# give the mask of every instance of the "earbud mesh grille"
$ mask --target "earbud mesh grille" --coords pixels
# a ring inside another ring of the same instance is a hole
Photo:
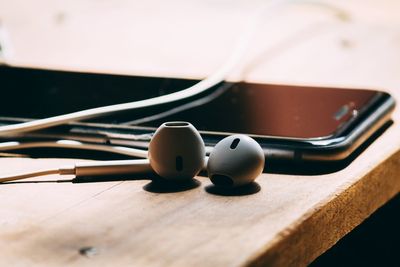
[[[183,158],[181,156],[177,156],[176,159],[176,170],[178,171],[182,171],[183,169]]]
[[[235,138],[232,142],[230,146],[231,149],[235,149],[238,145],[240,141],[240,139],[239,138]]]

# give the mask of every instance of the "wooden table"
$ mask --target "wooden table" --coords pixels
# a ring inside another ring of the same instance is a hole
[[[254,195],[225,197],[207,193],[204,188],[211,183],[205,177],[197,177],[202,186],[178,193],[156,193],[144,190],[149,180],[77,184],[65,183],[29,183],[0,185],[0,262],[2,266],[248,266],[304,266],[329,248],[382,205],[400,191],[400,151],[399,109],[393,114],[394,124],[345,169],[331,174],[313,176],[264,174],[258,180],[262,190]],[[66,1],[62,3],[46,0],[29,2],[1,0],[0,5],[0,19],[8,34],[12,50],[8,59],[12,64],[120,73],[183,77],[202,77],[212,72],[229,54],[234,42],[246,19],[261,3],[241,1],[148,1],[139,3],[124,1]],[[400,32],[399,1],[375,1],[355,0],[335,3],[347,12],[334,11],[327,5],[290,5],[265,18],[243,64],[242,72],[232,73],[231,81],[243,77],[247,81],[377,88],[387,90],[399,100],[400,64]],[[74,161],[66,159],[16,159],[0,158],[1,173],[28,170]],[[48,175],[48,181],[60,178]]]

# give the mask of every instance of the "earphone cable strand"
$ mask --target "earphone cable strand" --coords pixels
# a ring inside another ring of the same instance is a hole
[[[29,172],[13,175],[4,175],[0,176],[0,182],[6,182],[24,179],[32,177],[49,175],[52,174],[60,174],[60,170],[58,168],[56,169],[48,169],[31,172]]]

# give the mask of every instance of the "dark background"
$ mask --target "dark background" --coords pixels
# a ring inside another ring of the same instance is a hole
[[[400,195],[398,195],[379,209],[361,224],[343,238],[334,246],[315,260],[310,266],[312,267],[333,266],[400,266],[400,247],[399,243],[400,237]]]

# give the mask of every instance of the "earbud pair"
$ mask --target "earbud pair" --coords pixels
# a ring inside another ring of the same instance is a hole
[[[262,149],[258,143],[250,137],[243,135],[233,135],[225,138],[218,143],[213,149],[209,157],[206,157],[205,146],[203,141],[199,133],[194,126],[186,122],[168,122],[163,124],[157,129],[150,142],[148,153],[148,159],[136,160],[103,161],[99,162],[83,162],[70,166],[54,169],[24,174],[0,177],[0,182],[17,180],[35,176],[50,174],[73,175],[77,177],[88,176],[120,175],[129,174],[146,174],[153,172],[166,180],[179,181],[189,180],[196,176],[201,170],[207,170],[209,176],[211,180],[216,186],[233,187],[244,185],[252,182],[260,175],[264,167],[264,154]]]
[[[225,138],[218,143],[213,149],[208,158],[206,156],[204,143],[199,133],[194,126],[187,122],[168,122],[161,125],[155,133],[150,143],[148,155],[151,167],[157,174],[166,179],[175,180],[179,180],[190,179],[197,175],[205,167],[213,184],[220,186],[233,187],[247,184],[255,180],[263,172],[265,158],[262,148],[256,141],[249,137],[244,135],[233,135]]]

